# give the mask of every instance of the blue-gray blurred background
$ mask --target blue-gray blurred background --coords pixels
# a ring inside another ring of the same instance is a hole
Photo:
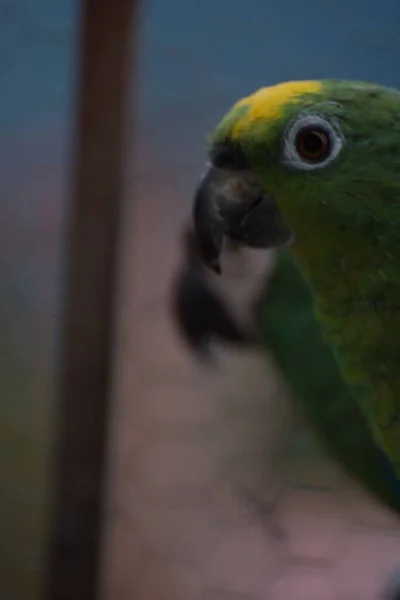
[[[68,205],[70,162],[73,143],[79,13],[78,2],[70,0],[0,0],[0,180],[1,192],[0,215],[0,401],[2,407],[0,469],[0,585],[5,585],[4,600],[22,600],[31,596],[34,576],[40,571],[40,519],[45,505],[44,488],[49,416],[51,412],[53,380],[66,212]],[[138,76],[136,90],[136,143],[133,158],[145,182],[147,196],[136,199],[157,212],[159,226],[172,227],[182,220],[189,206],[191,190],[203,163],[205,137],[232,102],[257,88],[283,80],[303,78],[357,78],[400,87],[399,51],[400,3],[396,0],[339,0],[335,2],[279,0],[142,0],[139,27]],[[22,565],[26,576],[16,578],[16,564]],[[149,229],[145,236],[157,243],[156,231]],[[151,271],[152,252],[148,253],[148,267]],[[169,191],[164,195],[164,181]]]

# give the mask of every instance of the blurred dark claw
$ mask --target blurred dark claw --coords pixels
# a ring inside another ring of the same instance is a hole
[[[202,360],[210,363],[212,358],[212,341],[216,340],[228,343],[235,346],[246,346],[255,344],[254,336],[243,331],[209,285],[203,264],[198,255],[195,240],[191,231],[187,231],[185,235],[185,262],[178,275],[173,292],[173,307],[174,319],[183,338],[192,351]]]

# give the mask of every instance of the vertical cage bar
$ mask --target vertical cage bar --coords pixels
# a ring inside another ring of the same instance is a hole
[[[64,292],[57,393],[53,496],[50,530],[49,559],[45,594],[47,600],[97,600],[99,596],[99,567],[101,563],[101,549],[104,481],[111,393],[112,353],[119,225],[123,193],[124,156],[134,30],[137,0],[84,0],[77,109],[76,144],[73,171],[73,184],[68,237],[66,275]]]

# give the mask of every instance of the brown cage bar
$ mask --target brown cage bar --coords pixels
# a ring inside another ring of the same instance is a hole
[[[45,596],[49,600],[96,600],[99,596],[99,568],[101,552],[103,498],[109,411],[111,402],[112,349],[120,210],[122,202],[126,119],[130,86],[130,71],[137,0],[85,0],[82,4],[82,34],[80,54],[80,72],[77,105],[76,145],[73,172],[73,184],[67,245],[67,267],[64,292],[63,319],[61,325],[61,353],[58,372],[56,445],[54,462],[53,515],[50,527],[49,557]]]

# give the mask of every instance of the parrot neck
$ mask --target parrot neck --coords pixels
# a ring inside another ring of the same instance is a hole
[[[354,394],[370,424],[375,438],[393,462],[400,477],[400,371],[399,367],[400,353],[399,335],[400,327],[400,245],[397,240],[390,241],[387,236],[380,241],[378,236],[372,237],[370,231],[353,233],[340,232],[332,226],[332,231],[312,238],[304,236],[291,248],[301,270],[314,291],[315,309],[322,333],[333,349],[340,366],[344,380],[353,388]]]

